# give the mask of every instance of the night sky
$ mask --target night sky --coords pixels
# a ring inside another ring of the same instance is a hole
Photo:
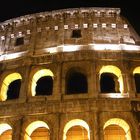
[[[2,22],[6,20],[24,15],[40,12],[55,10],[69,8],[88,7],[114,7],[121,8],[121,14],[126,17],[135,29],[140,36],[140,5],[138,4],[139,0],[98,0],[5,0],[0,2],[0,22]]]

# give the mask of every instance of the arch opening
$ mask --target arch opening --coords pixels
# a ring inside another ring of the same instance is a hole
[[[51,95],[53,91],[53,78],[54,76],[51,70],[47,69],[44,69],[37,71],[34,75],[31,82],[31,94],[32,96],[36,96],[37,94],[37,96],[42,95]]]
[[[21,84],[21,80],[22,78],[20,74],[18,73],[11,73],[13,74],[8,74],[10,75],[6,76],[2,83],[0,95],[0,98],[3,102],[4,101],[8,99],[15,99],[19,97],[19,95]]]
[[[103,73],[101,74],[100,83],[101,93],[119,93],[120,92],[119,89],[119,83],[117,79],[118,79],[117,76],[111,73]]]
[[[53,80],[51,76],[46,76],[42,77],[38,80],[36,84],[37,84],[36,89],[36,96],[43,95],[52,95],[53,87]]]
[[[71,71],[67,74],[66,79],[66,94],[74,94],[87,93],[88,91],[88,87],[87,78],[83,73],[76,71]]]
[[[41,121],[37,121],[33,122],[30,124],[29,125],[26,129],[25,131],[24,140],[50,140],[50,131],[48,126],[45,122]]]
[[[84,121],[79,119],[75,119],[70,121],[65,125],[63,133],[63,140],[72,140],[70,139],[74,140],[78,140],[76,139],[81,140],[90,140],[90,135],[89,128],[88,124]]]
[[[135,80],[135,85],[136,93],[139,93],[140,95],[140,67],[136,67],[133,72],[134,82]]]
[[[105,123],[104,128],[104,139],[107,140],[118,140],[116,139],[123,140],[132,140],[131,137],[130,128],[128,124],[123,120],[118,118],[114,118],[109,120]]]
[[[136,93],[140,93],[140,72],[139,74],[135,73],[137,74],[134,74],[135,85],[136,89]]]
[[[99,74],[100,78],[99,76],[100,82],[100,91],[103,93],[109,93],[113,92],[113,93],[117,92],[117,93],[119,92],[123,93],[123,90],[124,88],[122,75],[120,69],[118,67],[111,65],[106,65],[108,66],[103,66],[100,71],[99,73],[100,75]]]

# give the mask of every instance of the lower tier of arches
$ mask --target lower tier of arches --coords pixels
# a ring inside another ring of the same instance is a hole
[[[106,112],[86,112],[78,113],[74,112],[76,113],[66,113],[59,114],[61,113],[51,114],[41,114],[39,115],[35,114],[24,116],[10,117],[0,118],[0,140],[55,140],[139,140],[140,136],[139,134],[138,125],[134,119],[134,118],[130,112],[122,112],[121,114],[117,112],[116,113]]]

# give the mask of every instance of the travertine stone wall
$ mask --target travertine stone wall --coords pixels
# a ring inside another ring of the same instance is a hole
[[[12,128],[13,133],[12,140],[24,140],[25,130],[32,122],[40,120],[46,122],[50,129],[50,140],[63,140],[63,131],[66,124],[73,119],[80,119],[85,121],[89,125],[90,131],[90,140],[103,140],[104,131],[103,128],[105,123],[112,118],[118,118],[126,121],[129,126],[132,137],[132,140],[139,140],[140,138],[139,131],[140,119],[138,119],[140,108],[140,95],[136,93],[133,71],[136,67],[140,67],[140,48],[139,44],[140,40],[137,34],[132,32],[132,28],[128,21],[120,15],[120,8],[92,8],[67,9],[49,12],[38,13],[24,16],[6,21],[0,24],[0,87],[1,87],[3,80],[8,74],[16,72],[20,73],[22,77],[22,81],[20,91],[19,99],[0,101],[0,124],[4,123],[9,124]],[[101,95],[100,90],[100,80],[99,73],[101,68],[107,65],[111,65],[115,66],[121,70],[124,85],[123,96],[120,98],[113,98]],[[50,96],[32,96],[31,91],[31,84],[32,78],[36,71],[46,68],[52,71],[54,75],[53,94]],[[66,73],[72,68],[76,68],[87,76],[88,86],[88,93],[84,94],[66,95]],[[122,49],[115,50],[101,49],[93,49],[90,45],[97,45],[115,45],[121,47],[129,46],[132,50]],[[82,37],[72,38],[72,31],[80,29]],[[15,46],[16,40],[22,36],[24,40],[24,44]],[[72,46],[76,47],[76,45],[80,45],[80,49],[71,50]],[[64,46],[65,46],[72,51],[64,51]],[[53,52],[53,48],[57,48],[57,51]],[[132,49],[136,46],[136,50]]]

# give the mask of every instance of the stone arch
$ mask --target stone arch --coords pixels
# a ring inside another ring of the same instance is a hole
[[[54,75],[52,71],[48,69],[43,69],[36,71],[34,74],[32,78],[31,85],[31,95],[34,96],[36,95],[36,91],[37,81],[41,78],[46,76],[47,78],[47,76],[52,78],[52,81],[54,76]],[[53,88],[53,87],[52,86],[52,88]]]
[[[47,136],[48,135],[47,137],[46,135],[46,140],[50,140],[50,136],[49,132],[50,134],[50,129],[48,125],[46,125],[48,124],[43,121],[38,121],[40,120],[36,121],[35,121],[31,123],[26,127],[24,135],[24,140],[32,140],[31,137],[32,137],[32,133],[39,128],[43,128],[47,130],[48,132]]]
[[[133,75],[135,83],[136,92],[139,93],[140,93],[140,66],[136,67],[133,71]]]
[[[3,123],[1,124],[0,125],[0,139],[11,140],[12,140],[12,128],[9,124]]]
[[[7,75],[2,82],[0,93],[0,99],[1,101],[5,101],[7,98],[7,93],[9,85],[13,82],[17,80],[21,80],[22,78],[20,74],[18,73],[12,73],[8,75]]]
[[[66,135],[67,133],[70,129],[71,128],[75,126],[80,126],[84,128],[87,132],[87,134],[88,140],[90,140],[90,131],[89,126],[84,120],[78,119],[74,119],[70,121],[65,125],[63,132],[63,140],[67,140],[67,136]]]
[[[99,72],[99,79],[101,79],[102,74],[106,73],[110,74],[108,73],[113,74],[117,77],[117,81],[119,82],[119,90],[122,94],[123,93],[124,85],[123,84],[123,80],[121,71],[118,67],[111,65],[105,65],[107,66],[102,66],[102,67]]]
[[[67,71],[65,79],[65,90],[66,94],[71,94],[88,93],[88,80],[87,75],[82,69],[78,67],[78,68],[76,67],[72,67],[74,68],[71,68]]]
[[[105,123],[103,127],[104,131],[105,131],[106,128],[112,125],[114,125],[118,126],[124,130],[126,140],[132,140],[131,135],[130,128],[127,122],[122,119],[118,118],[113,118],[111,119],[110,119],[106,122]]]

